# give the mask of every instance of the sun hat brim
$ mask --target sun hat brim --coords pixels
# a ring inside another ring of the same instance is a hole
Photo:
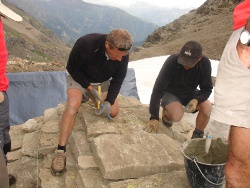
[[[17,14],[7,7],[1,2],[1,0],[0,1],[0,13],[6,17],[11,19],[15,21],[21,21],[23,20],[21,16]]]

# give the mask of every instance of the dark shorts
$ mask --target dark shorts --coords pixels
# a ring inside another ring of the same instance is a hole
[[[184,106],[186,106],[190,100],[194,99],[194,97],[198,94],[199,90],[198,89],[196,90],[190,94],[188,95],[178,95],[167,92],[166,92],[162,98],[161,105],[163,108],[167,105],[173,102],[178,102]]]

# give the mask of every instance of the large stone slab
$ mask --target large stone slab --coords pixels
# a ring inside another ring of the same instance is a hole
[[[22,154],[28,156],[32,156],[30,157],[38,158],[42,156],[39,156],[38,151],[40,140],[41,131],[39,130],[31,133],[29,133],[25,134],[23,139]]]
[[[43,132],[39,135],[40,137],[40,145],[38,150],[39,156],[44,156],[50,153],[54,152],[57,147],[59,138],[59,135],[56,133],[51,134],[43,133]]]
[[[59,121],[57,120],[54,120],[50,121],[44,122],[43,127],[42,125],[41,130],[45,133],[58,133],[59,131]]]
[[[107,134],[118,134],[131,132],[138,131],[142,130],[145,126],[146,124],[146,120],[148,120],[148,112],[147,108],[140,103],[140,101],[134,98],[127,98],[121,95],[119,95],[119,101],[120,111],[118,116],[114,118],[113,117],[113,121],[109,121],[107,117],[100,116],[96,116],[94,113],[95,108],[91,103],[87,103],[81,106],[79,114],[80,113],[82,113],[84,118],[84,124],[87,136],[87,138],[91,138],[96,137],[100,135]],[[146,109],[141,113],[141,117],[137,116],[136,112],[142,111],[142,109]],[[87,111],[90,113],[83,113]]]
[[[144,177],[137,179],[132,179],[116,182],[112,182],[109,184],[110,186],[109,188],[156,188],[190,188],[190,187],[186,174],[184,170],[180,170],[182,171],[175,171],[168,173],[162,173],[145,177]]]
[[[92,152],[90,148],[90,144],[87,139],[86,136],[86,134],[82,131],[73,131],[69,138],[69,142],[71,146],[72,153],[74,154],[76,161],[78,158],[78,157],[83,155],[90,156],[92,155]]]
[[[97,137],[93,139],[92,147],[93,153],[94,158],[102,174],[105,179],[111,179],[115,180],[120,179],[137,178],[149,175],[166,172],[173,164],[179,165],[183,165],[183,159],[181,155],[180,150],[181,144],[175,141],[171,138],[166,135],[160,134],[150,134],[143,131],[139,131],[132,134],[128,133],[119,135],[118,134],[102,135]]]
[[[18,165],[18,169],[13,173],[16,174],[17,172],[16,178],[17,176],[17,181],[16,186],[17,188],[21,187],[24,188],[38,187],[39,185],[39,177],[38,177],[41,161],[41,159],[36,159],[31,157],[23,156],[19,162]]]
[[[14,126],[11,126],[10,131],[11,143],[12,147],[10,148],[13,150],[17,150],[21,148],[22,148],[23,144],[23,141],[25,133],[22,129],[22,126],[18,125]]]
[[[109,188],[108,181],[103,178],[99,170],[87,169],[85,170],[79,170],[79,174],[77,180],[77,184],[79,188],[81,187],[88,188]]]

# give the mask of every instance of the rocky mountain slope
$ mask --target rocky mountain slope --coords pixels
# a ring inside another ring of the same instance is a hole
[[[159,28],[152,33],[146,40],[143,44],[143,49],[140,48],[140,52],[135,52],[131,54],[130,59],[131,61],[140,59],[145,58],[164,55],[168,55],[174,53],[178,53],[185,42],[189,40],[196,40],[201,43],[203,47],[203,51],[206,56],[211,59],[219,60],[221,56],[226,43],[230,36],[232,32],[233,20],[232,22],[233,15],[233,11],[236,5],[240,1],[222,0],[207,0],[204,4],[197,9],[193,10],[177,19],[171,23]]]
[[[11,20],[7,19],[2,19],[4,26],[5,36],[9,57],[7,71],[10,72],[41,71],[59,70],[64,69],[67,58],[70,51],[70,48],[65,45],[52,31],[48,29],[38,21],[28,14],[22,10],[5,1],[1,1],[6,5],[23,17],[23,22],[15,22]]]
[[[191,11],[172,22],[155,30],[152,34],[148,36],[146,40],[143,44],[143,48],[134,46],[134,52],[131,52],[130,61],[134,61],[140,59],[170,54],[179,52],[183,44],[188,40],[197,40],[202,44],[204,54],[211,59],[219,60],[227,41],[231,35],[233,23],[232,18],[234,7],[242,0],[207,0],[203,5],[196,9]],[[2,1],[24,17],[24,22],[20,23],[14,23],[11,21],[4,19],[6,37],[10,58],[9,64],[7,68],[8,72],[40,71],[57,70],[63,70],[65,66],[70,48],[66,47],[52,32],[44,27],[41,23],[37,22],[23,11],[12,6],[5,1]],[[14,56],[21,57],[22,59],[12,61]],[[33,63],[37,61],[43,63]],[[13,42],[17,40],[19,42]]]
[[[12,0],[7,0],[10,2],[21,8],[30,14],[42,23],[48,28],[57,34],[58,37],[66,43],[74,44],[77,39],[83,35],[88,33],[95,32],[107,33],[114,28],[124,28],[128,30],[131,34],[135,42],[143,41],[146,37],[158,27],[157,25],[149,22],[144,21],[136,17],[129,14],[123,10],[114,7],[94,5],[94,4],[87,3],[81,0],[36,0],[24,0],[20,1]]]

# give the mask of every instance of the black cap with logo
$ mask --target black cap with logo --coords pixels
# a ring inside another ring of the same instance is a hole
[[[184,66],[193,67],[195,63],[199,60],[202,55],[202,47],[199,42],[193,41],[187,41],[182,48],[180,53],[178,57],[178,63],[184,65]]]

